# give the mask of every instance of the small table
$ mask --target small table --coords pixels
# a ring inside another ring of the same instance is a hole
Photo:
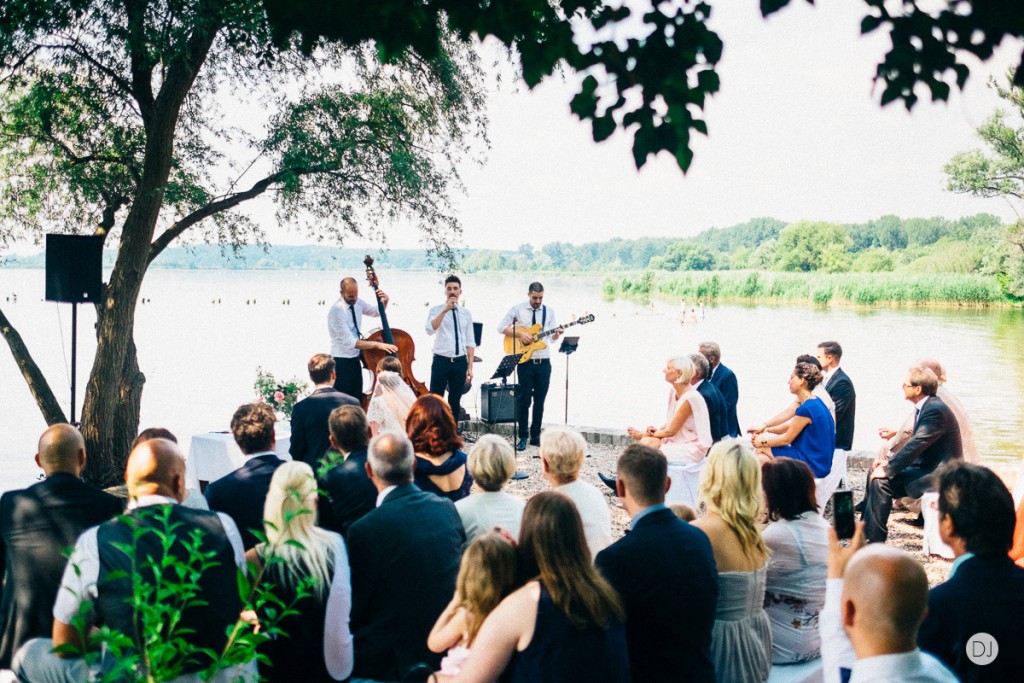
[[[243,465],[246,459],[229,432],[211,432],[192,436],[186,462],[186,488],[197,490],[204,492],[207,484],[229,474]],[[292,460],[289,453],[290,439],[290,423],[280,422],[275,424],[276,452],[283,460]]]

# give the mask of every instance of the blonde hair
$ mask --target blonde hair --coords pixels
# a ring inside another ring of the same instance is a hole
[[[467,466],[470,474],[475,482],[485,491],[499,491],[504,483],[515,473],[516,467],[515,456],[511,446],[504,439],[492,434],[488,434],[481,437],[468,453]]]
[[[264,506],[264,517],[267,539],[262,555],[268,572],[284,585],[293,588],[308,575],[314,581],[314,593],[326,600],[334,558],[335,535],[316,526],[316,504],[318,489],[311,466],[303,462],[293,461],[279,466],[274,472]],[[271,563],[271,558],[279,558]]]
[[[518,584],[516,547],[510,538],[499,529],[494,529],[478,536],[468,545],[462,557],[456,582],[456,597],[467,614],[467,645],[471,645],[485,619]]]
[[[696,511],[688,505],[680,503],[675,503],[667,505],[668,509],[672,511],[675,516],[680,519],[689,522],[695,521],[697,517]]]
[[[549,428],[542,433],[540,441],[540,453],[543,460],[547,463],[548,469],[556,480],[561,484],[570,483],[576,479],[581,468],[586,454],[587,444],[581,434],[566,428]]]
[[[762,471],[758,460],[753,451],[738,440],[728,439],[711,446],[700,478],[699,497],[707,506],[708,511],[716,513],[737,536],[748,558],[762,560],[767,558],[768,551],[756,524],[761,507]]]
[[[681,373],[680,377],[676,380],[675,384],[688,384],[695,373],[695,368],[693,363],[687,355],[673,356],[668,359],[667,363]]]

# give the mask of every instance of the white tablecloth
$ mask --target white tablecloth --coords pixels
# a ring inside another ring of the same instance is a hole
[[[192,436],[186,462],[186,487],[190,489],[201,490],[200,482],[208,483],[216,480],[232,472],[245,463],[245,458],[230,433],[212,432]],[[275,426],[276,444],[276,451],[283,460],[292,460],[289,454],[290,438],[290,425],[284,421]]]

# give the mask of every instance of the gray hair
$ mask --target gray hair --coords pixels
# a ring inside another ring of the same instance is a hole
[[[681,372],[681,376],[677,382],[682,384],[689,383],[695,373],[694,366],[688,356],[676,356],[668,359],[668,364],[677,370]]]
[[[696,353],[694,354],[689,354],[688,357],[694,367],[694,374],[699,377],[699,379],[704,380],[708,378],[710,374],[710,364],[707,358],[702,353]]]
[[[712,357],[717,361],[721,361],[721,351],[718,343],[710,341],[706,341],[699,344],[699,351],[710,361]]]
[[[415,457],[412,443],[406,435],[399,432],[391,431],[380,433],[370,441],[368,452],[368,460],[375,477],[391,485],[398,485],[412,482]]]
[[[933,358],[925,358],[918,361],[918,365],[931,370],[936,376],[940,384],[945,383],[946,381],[946,375],[943,367],[937,359]]]
[[[511,445],[502,438],[492,434],[488,434],[481,437],[469,452],[467,459],[467,467],[476,484],[486,491],[499,491],[504,483],[516,472],[516,466],[515,455]]]

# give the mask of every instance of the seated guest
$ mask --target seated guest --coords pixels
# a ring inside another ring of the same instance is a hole
[[[129,452],[141,443],[156,438],[166,439],[176,444],[179,442],[176,437],[169,429],[158,427],[143,429],[132,442]],[[195,489],[186,489],[186,498],[180,503],[186,507],[204,510],[209,510],[209,506],[203,494],[199,491]]]
[[[631,519],[630,532],[598,554],[595,565],[620,595],[626,612],[626,629],[632,683],[688,681],[714,683],[715,674],[711,659],[711,636],[718,590],[717,573],[710,543],[702,531],[676,517],[664,504],[665,492],[671,483],[667,476],[668,466],[665,456],[655,448],[632,444],[619,456],[617,468],[618,496]]]
[[[421,663],[436,669],[441,659],[427,648],[427,638],[437,618],[444,610],[454,592],[461,551],[465,538],[461,521],[451,501],[419,489],[413,482],[414,452],[410,440],[400,433],[386,432],[371,440],[366,469],[378,492],[378,507],[354,523],[349,529],[348,542],[352,581],[352,626],[355,659],[354,678],[396,682]]]
[[[320,484],[324,498],[320,504],[320,525],[345,537],[351,525],[376,507],[377,490],[366,473],[367,449],[369,441],[369,429],[365,414],[359,406],[343,406],[332,411],[329,422],[331,448],[339,453],[339,457],[329,456],[324,463],[325,470],[320,470]]]
[[[435,653],[448,653],[441,663],[440,674],[458,674],[485,619],[505,597],[518,587],[516,545],[506,530],[493,529],[478,536],[469,543],[462,557],[454,597],[436,622],[428,638],[428,647]]]
[[[705,400],[708,412],[710,429],[713,441],[717,442],[728,435],[728,416],[725,400],[721,393],[716,386],[707,380],[710,373],[710,364],[705,356],[699,353],[687,355],[694,368],[694,373],[691,379],[691,384]]]
[[[580,681],[600,681],[604,683],[628,683],[630,674],[622,604],[616,592],[594,568],[585,541],[579,514],[570,500],[556,492],[540,492],[530,499],[524,512],[520,548],[521,575],[529,579],[526,584],[503,600],[484,622],[469,655],[457,676],[436,675],[437,682],[486,683],[500,679],[508,683],[576,683]]]
[[[788,382],[790,392],[795,395],[798,406],[793,417],[785,426],[772,427],[760,434],[752,437],[752,442],[758,449],[758,454],[765,458],[786,457],[806,462],[816,478],[826,477],[831,470],[836,444],[835,424],[831,415],[821,400],[812,395],[813,389],[821,382],[822,374],[816,366],[809,363],[797,363]]]
[[[928,583],[923,567],[906,552],[880,543],[864,548],[863,524],[859,524],[849,548],[840,547],[835,531],[831,529],[826,598],[820,617],[824,682],[857,681],[936,683],[955,683],[958,679],[935,657],[917,648],[917,632],[927,611]]]
[[[317,501],[317,485],[311,467],[303,462],[287,462],[274,472],[264,508],[267,541],[246,552],[246,559],[258,570],[262,568],[262,579],[276,597],[296,610],[276,623],[282,634],[267,641],[259,650],[267,659],[259,664],[262,680],[289,682],[295,680],[297,671],[302,671],[302,681],[325,682],[348,679],[353,667],[352,638],[349,628],[351,589],[348,558],[344,542],[339,534],[317,528],[314,524]]]
[[[696,511],[688,505],[675,503],[677,504],[668,504],[667,507],[677,518],[687,522],[692,522],[696,521],[697,517]]]
[[[708,512],[694,524],[709,537],[718,573],[718,593],[711,651],[717,682],[726,683],[737,681],[766,681],[771,667],[771,631],[768,618],[763,608],[767,571],[768,550],[760,534],[758,523],[761,495],[761,467],[754,453],[738,441],[723,441],[711,448],[701,480],[700,493]]]
[[[764,606],[772,628],[772,660],[775,665],[806,661],[820,656],[818,618],[824,599],[827,570],[828,536],[829,525],[817,511],[814,477],[805,463],[787,458],[777,458],[762,465],[762,477],[769,523],[761,534],[770,552]]]
[[[690,383],[694,373],[694,367],[687,357],[680,356],[668,360],[662,372],[670,386],[665,424],[660,427],[649,426],[642,432],[632,427],[626,428],[629,436],[644,445],[660,449],[665,455],[669,462],[689,463],[702,461],[712,443],[708,409],[703,397]]]
[[[476,483],[482,490],[456,502],[456,508],[462,520],[468,542],[472,541],[475,537],[495,527],[499,527],[509,532],[513,540],[518,540],[521,520],[525,502],[521,499],[502,491],[502,487],[516,471],[515,455],[511,445],[496,435],[488,434],[481,437],[468,453],[468,469]]]
[[[403,367],[400,359],[393,356],[386,356],[377,363],[376,383],[367,410],[367,414],[372,436],[385,431],[404,431],[408,414],[417,397],[403,378]]]
[[[466,465],[466,453],[461,450],[463,442],[457,431],[457,426],[449,405],[440,397],[435,394],[426,394],[415,401],[408,415],[405,430],[415,449],[416,456],[415,473],[415,482],[420,489],[456,502],[469,494],[473,481]]]
[[[1024,632],[1020,625],[1020,615],[1024,613],[1024,569],[1015,565],[1007,554],[1011,546],[1015,519],[1012,496],[998,476],[985,467],[956,462],[942,471],[938,480],[939,533],[943,541],[952,548],[955,558],[949,579],[929,591],[927,615],[918,632],[917,644],[920,648],[938,658],[963,681],[993,682],[1019,679],[1024,671]],[[993,662],[973,663],[969,657],[971,637],[979,633],[989,634],[998,644],[998,654]]]
[[[817,357],[823,376],[822,383],[834,402],[834,417],[836,436],[836,448],[842,450],[852,450],[856,407],[856,393],[851,379],[839,365],[843,354],[842,348],[838,342],[826,341],[818,344]]]
[[[936,396],[938,381],[934,373],[926,368],[917,365],[909,371],[903,384],[904,397],[915,405],[916,418],[912,436],[900,450],[893,454],[888,462],[876,466],[869,475],[864,502],[865,535],[869,542],[885,542],[888,531],[888,519],[894,498],[906,496],[917,499],[934,486],[933,472],[942,464],[962,458],[962,449],[958,425],[952,411]]]
[[[586,442],[580,434],[566,428],[550,428],[542,432],[539,449],[542,462],[542,474],[553,489],[567,496],[574,502],[582,520],[586,543],[592,558],[611,543],[611,515],[605,498],[593,485],[578,479],[586,454]]]
[[[799,400],[795,400],[782,411],[766,421],[757,426],[748,428],[747,432],[753,434],[760,434],[772,427],[784,427],[777,433],[783,433],[794,416],[800,404]],[[812,395],[821,400],[835,422],[835,405],[830,395],[820,382],[812,389]],[[802,354],[795,359],[797,364],[805,362],[821,369],[820,363],[816,357],[808,354]]]
[[[263,532],[263,508],[273,472],[284,462],[275,454],[276,438],[274,428],[276,418],[271,407],[263,402],[241,405],[232,416],[231,430],[235,440],[246,459],[245,464],[233,472],[209,484],[205,493],[210,509],[228,514],[242,533],[243,543],[246,551],[257,544],[256,532]]]
[[[710,373],[707,380],[717,387],[725,400],[727,415],[727,435],[734,437],[739,436],[740,430],[737,415],[738,393],[738,383],[735,373],[721,363],[721,353],[720,346],[715,342],[708,341],[700,343],[698,351],[706,357],[710,365]]]
[[[310,379],[315,386],[311,394],[294,405],[291,417],[291,438],[289,452],[293,460],[305,462],[315,469],[329,448],[328,434],[329,436],[328,422],[329,416],[333,410],[344,405],[359,406],[359,400],[335,389],[335,362],[333,356],[321,353],[311,357],[307,366]]]
[[[53,611],[52,638],[35,638],[24,645],[15,656],[14,668],[21,681],[92,681],[88,664],[81,656],[85,646],[82,636],[99,623],[129,639],[122,653],[150,654],[154,651],[144,643],[156,638],[180,641],[184,648],[163,648],[161,662],[140,655],[133,669],[119,671],[118,680],[150,680],[154,667],[195,675],[212,665],[211,653],[222,653],[227,644],[229,627],[238,621],[241,608],[237,572],[246,566],[238,530],[227,515],[180,506],[185,490],[185,461],[174,442],[154,438],[139,445],[128,456],[125,479],[130,497],[128,519],[119,517],[90,528],[79,537],[65,569]],[[141,613],[132,604],[136,601],[161,600],[164,608],[178,619],[155,622],[152,603],[147,613]],[[197,592],[174,590],[181,581],[178,570],[183,563],[192,569]],[[109,654],[101,660],[101,673],[110,673],[115,664],[126,665]],[[242,673],[238,668],[223,670],[214,680],[237,680]],[[166,523],[175,527],[168,547],[164,545]],[[54,648],[64,648],[60,655],[53,652]],[[159,627],[159,634],[146,630]]]
[[[83,531],[122,512],[122,501],[84,482],[80,477],[86,461],[85,442],[80,432],[69,424],[55,424],[44,431],[39,440],[35,460],[47,478],[26,489],[9,491],[0,496],[0,582],[2,589],[0,604],[0,670],[10,668],[13,655],[29,639],[52,635],[52,610],[67,561],[63,550],[73,545]]]
[[[919,360],[919,365],[930,369],[936,374],[939,384],[936,394],[952,411],[957,421],[960,431],[964,461],[978,465],[980,458],[973,434],[973,426],[969,416],[960,401],[947,387],[947,377],[944,369],[938,360],[931,358]]]

